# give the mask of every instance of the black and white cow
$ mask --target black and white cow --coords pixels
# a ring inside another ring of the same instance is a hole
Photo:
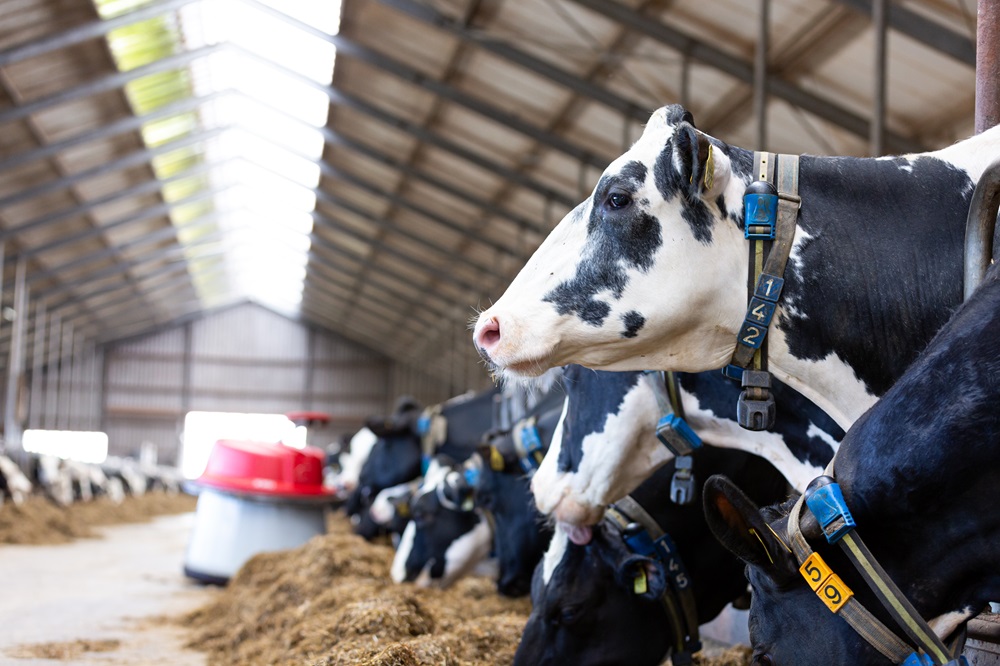
[[[394,546],[398,546],[398,541],[410,519],[409,505],[414,495],[419,491],[422,479],[416,479],[387,488],[378,493],[371,505],[369,512],[372,521],[386,531],[392,539]]]
[[[619,527],[605,520],[594,528],[592,540],[585,546],[575,545],[559,527],[532,583],[533,608],[515,657],[514,666],[625,664],[636,666],[661,664],[678,640],[671,630],[672,624],[660,598],[669,582],[664,561],[632,552]],[[669,488],[675,465],[671,461],[635,490],[632,496],[673,540],[691,584],[699,625],[712,620],[726,605],[747,593],[742,563],[715,543],[699,502],[682,506],[671,502]],[[743,452],[703,447],[694,454],[697,466],[707,472],[736,474],[759,501],[779,501],[788,496],[784,479],[765,459]],[[649,589],[637,594],[633,582],[638,568],[645,569]]]
[[[994,265],[978,290],[945,326],[901,379],[850,428],[835,458],[834,475],[868,549],[938,636],[944,638],[1000,595],[997,554],[1000,549],[1000,515],[992,510],[1000,475],[1000,272]],[[868,644],[840,617],[829,611],[800,575],[799,564],[788,551],[788,504],[760,512],[733,484],[715,476],[706,484],[704,502],[710,523],[722,542],[746,561],[753,592],[750,629],[756,664],[786,665],[799,664],[849,665],[893,663]],[[803,535],[860,601],[889,627],[895,626],[838,547],[827,544],[815,522],[802,521]]]
[[[435,456],[431,461],[423,480],[409,503],[410,520],[402,532],[390,570],[391,578],[397,583],[414,582],[419,586],[447,587],[471,571],[490,554],[493,543],[493,530],[487,516],[475,510],[471,502],[464,506],[449,494],[449,488],[457,485],[447,477],[461,474],[461,467],[445,456]]]
[[[345,509],[353,524],[356,533],[370,540],[381,533],[381,529],[371,519],[368,513],[371,503],[381,490],[419,477],[422,471],[420,436],[417,432],[417,422],[422,408],[414,399],[405,396],[398,399],[391,415],[387,418],[368,418],[366,426],[377,438],[359,471],[357,486],[347,499]]]
[[[564,369],[564,382],[567,399],[566,413],[550,449],[531,483],[539,511],[554,518],[576,535],[570,527],[588,525],[598,522],[606,505],[632,491],[674,455],[655,437],[655,428],[661,414],[655,393],[665,391],[661,373],[592,371],[572,364]],[[807,399],[779,382],[774,384],[774,395],[782,415],[772,432],[744,431],[735,420],[735,407],[741,388],[717,372],[701,373],[679,373],[680,397],[687,421],[706,445],[747,451],[769,460],[786,478],[792,486],[802,491],[832,457],[844,433],[835,422]],[[706,478],[699,469],[693,470],[702,480]]]
[[[396,581],[418,580],[430,584],[448,585],[473,568],[490,550],[483,551],[481,539],[488,533],[497,558],[499,593],[511,596],[527,594],[534,566],[544,550],[551,532],[542,524],[532,506],[527,478],[544,454],[562,412],[564,395],[558,377],[534,396],[531,407],[511,429],[485,431],[479,438],[487,445],[470,458],[465,466],[436,464],[434,474],[430,470],[410,504],[411,522],[403,532],[394,561],[393,576]],[[466,481],[465,470],[475,471],[475,482]]]
[[[32,491],[34,486],[15,461],[4,455],[0,454],[0,506],[8,499],[16,505],[22,505]]]
[[[498,562],[497,591],[506,596],[520,596],[530,593],[532,574],[551,540],[552,528],[535,507],[530,488],[530,481],[540,458],[545,455],[562,414],[564,399],[540,404],[534,433],[528,434],[518,433],[523,424],[516,424],[512,430],[494,433],[487,437],[483,447],[477,455],[478,471],[472,490],[476,507],[491,517],[495,532],[494,549]],[[527,450],[523,441],[537,436],[540,448],[535,451]]]
[[[730,363],[747,306],[746,288],[749,241],[744,238],[743,194],[752,178],[753,153],[697,131],[689,112],[674,104],[655,111],[638,141],[606,169],[591,196],[567,215],[540,246],[498,301],[480,315],[473,334],[475,345],[494,370],[510,376],[534,375],[550,367],[572,363],[609,370],[655,369],[696,372],[718,369]],[[801,156],[798,183],[801,205],[780,301],[768,335],[770,366],[774,376],[806,396],[846,428],[893,384],[963,299],[962,272],[965,222],[973,189],[982,172],[1000,153],[1000,127],[948,147],[929,153],[875,159]]]

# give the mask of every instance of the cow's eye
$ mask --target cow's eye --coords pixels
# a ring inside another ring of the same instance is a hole
[[[607,204],[611,209],[618,210],[625,208],[630,205],[632,198],[627,194],[619,192],[613,192],[608,197]]]
[[[767,654],[757,654],[752,657],[751,666],[774,666],[772,658]]]

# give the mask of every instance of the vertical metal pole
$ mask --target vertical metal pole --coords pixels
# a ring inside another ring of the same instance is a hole
[[[31,389],[28,428],[37,429],[41,428],[41,415],[43,411],[43,375],[46,337],[47,312],[45,302],[40,302],[36,309],[36,320],[33,352]]]
[[[58,411],[58,389],[60,382],[61,373],[59,353],[59,349],[62,332],[61,327],[61,317],[57,314],[52,314],[49,325],[49,349],[46,376],[46,402],[44,427],[48,429],[54,429],[58,427],[57,421]]]
[[[60,376],[58,422],[58,429],[70,430],[73,364],[72,347],[74,337],[72,324],[68,324],[64,327],[62,339],[62,348],[60,354]]]
[[[83,379],[84,365],[83,355],[85,340],[79,335],[74,338],[72,348],[73,360],[71,380],[70,405],[70,414],[71,422],[70,429],[77,430],[83,430],[83,418],[82,401],[84,385]]]
[[[1000,58],[1000,0],[978,0],[977,23],[975,132],[979,133],[1000,123]]]
[[[87,430],[94,431],[99,429],[99,412],[100,408],[99,393],[99,365],[97,361],[98,353],[97,346],[93,343],[89,343],[87,350],[87,363],[88,385],[85,394],[87,398],[86,403],[87,408],[86,423]]]
[[[183,355],[181,399],[181,406],[182,418],[186,418],[187,413],[191,410],[192,397],[193,333],[192,323],[190,321],[184,325],[183,334]]]
[[[311,326],[307,328],[307,357],[305,361],[305,377],[303,383],[303,388],[302,409],[309,410],[317,408],[313,405],[314,383],[316,360],[316,347],[318,343],[318,337],[316,329]]]
[[[756,123],[756,149],[761,150],[767,150],[767,90],[768,72],[770,0],[760,0],[760,17],[757,43],[754,62],[754,80],[753,99],[754,115]]]
[[[690,110],[690,83],[691,61],[689,54],[686,51],[682,56],[681,80],[680,89],[680,104],[686,109]]]
[[[888,0],[872,0],[872,17],[875,41],[874,66],[874,81],[872,115],[870,130],[869,152],[873,156],[881,156],[884,152],[885,117],[886,109],[887,46]]]
[[[20,257],[16,265],[14,305],[15,315],[13,323],[9,361],[7,371],[7,383],[4,424],[4,438],[9,453],[20,452],[22,425],[18,417],[19,387],[22,383],[23,371],[23,345],[25,328],[29,318],[26,279],[26,258]]]

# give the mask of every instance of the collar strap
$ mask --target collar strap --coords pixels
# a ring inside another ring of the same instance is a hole
[[[691,579],[672,539],[642,506],[629,495],[608,507],[605,517],[622,535],[627,547],[634,553],[655,559],[662,563],[669,582],[660,598],[670,623],[675,642],[671,659],[676,666],[692,663],[692,654],[701,650],[697,609]],[[637,592],[644,590],[638,584],[645,584],[644,571],[641,579],[637,579]]]
[[[663,414],[656,425],[656,437],[676,456],[675,471],[671,481],[670,497],[673,502],[682,505],[693,503],[696,492],[696,483],[693,471],[693,458],[691,454],[703,445],[701,438],[686,421],[680,394],[679,380],[675,372],[646,371],[645,375],[651,383],[660,413]]]
[[[766,430],[773,426],[775,415],[774,399],[770,394],[770,377],[767,371],[767,357],[766,336],[783,288],[783,275],[791,249],[800,202],[798,194],[798,155],[755,152],[755,172],[757,179],[749,185],[744,196],[744,235],[749,240],[748,305],[744,321],[737,336],[737,344],[730,364],[723,372],[728,377],[741,380],[744,389],[739,400],[737,413],[740,426],[752,430]]]
[[[799,572],[817,595],[832,612],[839,614],[870,644],[894,663],[906,666],[968,666],[964,657],[954,657],[874,558],[855,530],[855,522],[848,509],[839,486],[832,478],[832,460],[825,475],[815,479],[804,494],[798,498],[788,518],[788,535],[792,551],[800,565]],[[805,505],[814,514],[829,542],[838,544],[882,604],[911,640],[906,642],[868,611],[818,553],[812,550],[801,531],[799,520]]]
[[[537,427],[537,418],[533,416],[518,422],[512,429],[512,437],[517,455],[522,468],[526,474],[531,474],[538,469],[544,457],[546,450]]]

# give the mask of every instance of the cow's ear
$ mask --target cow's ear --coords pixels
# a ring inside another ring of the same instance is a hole
[[[676,127],[674,134],[674,167],[679,175],[679,180],[689,199],[703,198],[714,199],[724,188],[729,176],[729,160],[712,142],[709,136],[699,131],[691,123],[683,122]]]
[[[387,419],[379,417],[369,417],[365,422],[365,426],[374,433],[376,437],[383,438],[387,436],[394,428],[394,424],[391,419]]]
[[[665,592],[668,584],[665,569],[662,563],[657,560],[645,556],[633,554],[622,559],[619,564],[617,574],[619,584],[625,587],[636,595],[649,600],[659,599]]]
[[[794,571],[789,548],[773,531],[764,519],[756,505],[724,475],[713,475],[706,481],[703,493],[704,510],[709,527],[721,544],[741,559],[772,574],[778,573],[785,574]]]

